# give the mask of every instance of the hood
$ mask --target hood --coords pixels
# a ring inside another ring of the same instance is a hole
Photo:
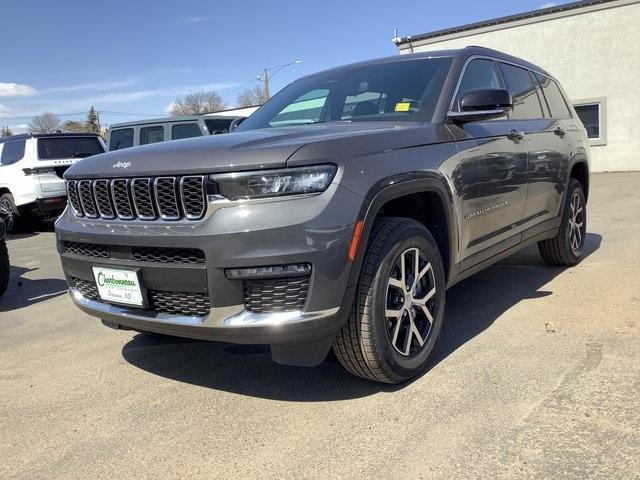
[[[411,122],[404,125],[381,122],[330,122],[332,123],[255,130],[166,142],[114,151],[87,158],[71,167],[65,174],[65,178],[80,178],[198,174],[285,167],[289,158],[302,147],[311,144],[322,150],[324,145],[348,142],[352,151],[361,149],[360,154],[365,154],[375,145],[376,149],[402,148],[416,141],[416,135],[408,132],[424,129]],[[422,144],[436,135],[419,135]]]

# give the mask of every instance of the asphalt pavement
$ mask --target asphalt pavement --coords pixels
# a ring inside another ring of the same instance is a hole
[[[272,363],[266,347],[226,345],[112,330],[76,309],[68,296],[51,229],[12,236],[8,242],[12,265],[11,286],[0,304],[0,479],[188,478],[329,479],[354,478],[409,479],[444,478],[640,478],[640,173],[593,174],[588,210],[587,258],[572,269],[546,267],[533,246],[453,287],[448,293],[444,330],[427,374],[397,388],[367,382],[348,375],[332,356],[315,369],[284,367]]]

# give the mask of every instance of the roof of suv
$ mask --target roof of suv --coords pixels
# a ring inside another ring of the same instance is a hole
[[[85,137],[90,136],[99,137],[99,134],[93,132],[79,133],[61,132],[56,133],[40,134],[31,133],[19,134],[0,138],[0,143],[3,143],[7,141],[26,139],[30,138],[53,137]]]
[[[171,116],[154,118],[132,121],[116,123],[110,125],[110,129],[135,126],[140,125],[167,123],[177,123],[189,121],[198,121],[201,119],[205,120],[210,119],[218,119],[233,120],[240,117],[227,115],[219,115],[216,113],[192,115],[180,116]]]
[[[399,62],[405,61],[418,58],[445,57],[461,57],[465,58],[476,55],[485,55],[517,64],[544,74],[550,76],[546,71],[538,66],[520,58],[512,56],[503,52],[485,47],[479,46],[469,46],[459,49],[437,50],[407,54],[403,54],[378,58],[345,65],[329,69],[302,77],[303,78],[309,77],[319,73],[326,73],[348,69],[358,69],[370,65]]]

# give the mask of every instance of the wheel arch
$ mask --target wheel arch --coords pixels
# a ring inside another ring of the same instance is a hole
[[[568,179],[573,178],[577,180],[581,185],[585,196],[585,200],[588,200],[589,195],[590,177],[589,166],[587,161],[580,159],[571,164],[571,168],[569,172],[569,176],[567,180],[567,185],[569,184]]]
[[[381,214],[385,215],[385,206],[390,216],[399,216],[414,219],[424,224],[435,237],[442,254],[447,282],[455,274],[454,263],[457,245],[458,234],[453,205],[453,197],[446,181],[440,174],[429,172],[413,172],[390,177],[375,184],[366,196],[358,219],[363,222],[360,240],[349,279],[349,285],[355,285],[358,281],[374,222]],[[398,210],[403,203],[416,204],[417,209],[401,214]],[[437,212],[425,211],[424,207],[435,206],[431,203],[423,203],[437,200]],[[428,219],[439,223],[438,231],[432,231],[433,225]]]

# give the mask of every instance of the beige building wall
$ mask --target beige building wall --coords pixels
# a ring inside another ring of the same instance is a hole
[[[605,137],[600,141],[592,141],[592,171],[640,170],[640,1],[619,0],[595,6],[524,20],[520,20],[497,26],[457,33],[400,46],[401,53],[446,49],[477,45],[496,49],[530,61],[546,70],[561,82],[573,104],[593,99],[604,100],[601,122]]]

